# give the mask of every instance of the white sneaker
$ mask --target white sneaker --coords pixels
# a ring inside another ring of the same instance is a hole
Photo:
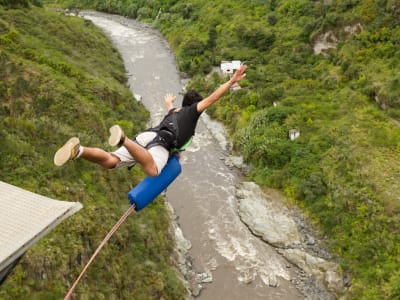
[[[125,139],[125,136],[123,131],[119,125],[113,125],[109,130],[110,134],[111,134],[109,138],[109,144],[112,146],[122,146],[123,143]]]
[[[75,137],[71,137],[61,148],[58,149],[54,156],[54,164],[57,166],[61,166],[63,165],[70,160],[72,160],[77,157],[78,153],[79,155],[80,142],[79,138]]]

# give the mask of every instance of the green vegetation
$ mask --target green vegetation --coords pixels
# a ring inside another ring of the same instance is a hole
[[[26,253],[14,271],[0,288],[0,299],[62,299],[69,288],[103,238],[129,206],[127,192],[144,176],[139,170],[110,172],[82,161],[77,161],[57,169],[53,163],[53,154],[70,136],[78,135],[83,143],[100,147],[107,147],[108,128],[115,122],[121,123],[132,133],[142,130],[150,114],[134,99],[126,85],[127,80],[120,56],[102,32],[89,21],[60,14],[30,5],[27,1],[1,1],[0,12],[0,167],[1,171],[0,180],[55,199],[81,202],[85,208],[61,224]],[[79,299],[182,299],[185,294],[185,289],[174,271],[171,255],[174,245],[168,232],[169,218],[163,202],[159,198],[145,210],[128,218],[100,253],[74,292]]]
[[[352,285],[346,296],[355,299],[400,299],[400,238],[399,219],[400,205],[398,199],[400,166],[398,162],[400,149],[400,78],[398,72],[400,57],[400,0],[281,0],[234,0],[215,1],[197,0],[103,0],[48,0],[43,3],[68,7],[89,8],[121,14],[149,22],[161,30],[174,49],[180,69],[194,77],[192,85],[206,94],[223,81],[215,74],[204,79],[213,66],[218,66],[221,60],[239,59],[249,64],[248,76],[240,91],[230,94],[208,112],[225,123],[232,135],[235,151],[240,152],[253,167],[251,177],[259,183],[281,189],[297,204],[303,207],[332,241],[331,247],[340,258],[343,270],[352,276]],[[61,53],[51,53],[51,42],[41,51],[33,47],[17,47],[31,38],[3,16],[0,20],[0,46],[18,50],[1,51],[2,70],[8,70],[11,79],[1,81],[0,93],[5,116],[0,133],[5,142],[2,152],[3,179],[55,197],[67,199],[72,190],[84,204],[94,200],[94,192],[101,196],[92,203],[98,210],[104,202],[118,203],[116,199],[95,184],[99,179],[107,181],[107,186],[114,186],[116,178],[90,169],[79,171],[73,166],[55,172],[48,159],[54,150],[43,137],[53,137],[54,132],[64,134],[55,144],[76,131],[92,133],[83,138],[95,144],[105,139],[105,129],[114,115],[104,107],[89,121],[96,124],[77,126],[72,117],[82,120],[84,116],[60,107],[62,99],[79,99],[79,108],[89,97],[98,98],[97,88],[94,96],[85,89],[85,80],[79,80],[79,85],[72,85],[69,77],[90,76],[94,70],[83,67],[93,59],[91,55],[77,65]],[[314,55],[313,45],[321,35],[331,30],[340,40],[336,49],[331,49],[323,55]],[[52,73],[51,80],[41,79],[42,86],[52,84],[56,86],[38,91],[37,101],[33,101],[32,92],[20,94],[21,87],[33,89],[32,80],[40,80],[34,67]],[[36,108],[46,115],[29,119],[25,110]],[[288,140],[288,129],[300,129],[300,137],[294,141]],[[77,228],[83,228],[80,234],[87,236],[88,219],[82,218]],[[71,237],[71,248],[83,247],[82,238]],[[20,268],[12,281],[22,280],[24,274]],[[68,31],[69,25],[61,26],[54,32]],[[70,192],[65,191],[64,182],[71,182]],[[357,30],[354,34],[349,34],[346,25]],[[115,97],[114,93],[108,90],[104,97]],[[63,123],[55,121],[54,116],[62,116]],[[133,120],[122,115],[119,120]],[[48,99],[59,99],[57,105]],[[47,265],[39,261],[35,267]],[[85,43],[86,37],[75,41]],[[26,177],[37,175],[27,182]],[[71,231],[65,230],[62,239]],[[17,16],[27,11],[16,11]],[[48,251],[42,242],[42,251]],[[88,284],[84,291],[94,287]],[[97,276],[108,276],[99,272]],[[100,261],[99,266],[107,265]]]
[[[64,0],[50,2],[73,7],[89,7],[108,12],[115,12],[148,22],[159,28],[169,41],[175,51],[180,69],[194,77],[192,86],[207,93],[223,81],[216,75],[203,79],[222,60],[240,59],[249,65],[248,78],[242,85],[243,89],[226,97],[208,112],[225,123],[231,132],[235,150],[241,153],[254,166],[251,177],[259,183],[281,189],[296,203],[303,207],[326,235],[332,238],[332,248],[341,259],[343,270],[350,273],[353,282],[347,296],[357,299],[400,299],[400,274],[398,270],[400,253],[399,211],[400,207],[398,199],[400,166],[398,162],[400,147],[399,121],[400,117],[400,78],[398,72],[400,57],[400,0],[341,0],[323,1],[295,0],[235,1],[231,0],[217,1],[195,0],[187,1],[137,0],[84,1]],[[341,40],[336,47],[319,56],[313,53],[313,43],[324,33],[331,31]],[[301,135],[294,141],[288,140],[288,129],[299,128]],[[354,35],[348,32],[346,26],[357,29]]]

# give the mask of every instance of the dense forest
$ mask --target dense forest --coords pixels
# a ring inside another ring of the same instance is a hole
[[[162,32],[174,49],[180,70],[193,78],[191,86],[207,94],[223,80],[211,71],[224,60],[241,60],[249,66],[247,79],[241,84],[242,89],[225,97],[208,112],[215,118],[225,123],[231,135],[233,151],[242,154],[252,168],[249,178],[263,185],[280,189],[296,204],[302,207],[310,218],[331,241],[330,247],[339,259],[344,272],[350,274],[352,280],[346,296],[355,299],[400,299],[399,173],[400,131],[400,77],[398,70],[400,59],[400,0],[226,0],[220,1],[184,0],[54,0],[42,2],[46,5],[98,10],[132,17],[151,24]],[[2,158],[2,180],[57,198],[65,198],[73,192],[86,206],[87,214],[107,214],[106,205],[118,205],[114,211],[122,210],[124,196],[102,190],[93,182],[103,180],[114,186],[113,178],[89,168],[82,172],[72,167],[55,172],[48,158],[54,149],[45,142],[50,138],[57,143],[77,130],[88,133],[85,139],[95,144],[104,142],[109,118],[117,117],[133,127],[123,110],[109,108],[122,106],[120,95],[128,97],[121,86],[125,79],[115,61],[104,61],[78,53],[65,45],[67,41],[87,47],[102,40],[97,34],[90,43],[86,39],[67,34],[80,23],[78,30],[96,32],[92,25],[74,19],[46,21],[49,13],[34,8],[35,14],[43,14],[43,18],[36,18],[27,10],[1,10],[0,36],[2,81],[0,87],[2,105],[1,138],[6,141],[1,150]],[[68,230],[64,229],[63,236],[54,235],[58,245],[64,239],[71,249],[62,249],[65,256],[72,257],[81,253],[76,248],[85,248],[78,236],[66,238]],[[74,226],[86,237],[89,233],[83,229],[94,225],[94,221],[76,217]],[[336,46],[317,54],[314,46],[325,37]],[[81,178],[67,193],[63,184],[66,178]],[[300,137],[293,141],[288,138],[289,129],[299,129]],[[12,283],[24,279],[20,268],[7,289],[17,287]],[[154,274],[170,282],[174,277],[155,270]],[[99,80],[103,77],[116,83],[105,88]],[[117,53],[105,46],[112,54],[105,57],[116,59]],[[100,111],[89,110],[94,100]],[[125,185],[131,184],[129,175],[124,174]],[[37,252],[47,251],[45,245],[39,245]],[[44,268],[45,262],[36,261],[36,267]],[[77,78],[76,83],[66,82],[67,77]],[[167,242],[157,235],[160,247]],[[163,210],[158,202],[151,209]],[[84,122],[87,113],[96,116]],[[127,240],[120,238],[125,247],[129,247]],[[110,74],[106,65],[115,66]],[[95,192],[101,197],[93,201]],[[38,30],[40,23],[46,31]],[[63,121],[55,121],[55,115]],[[35,281],[28,289],[34,289]],[[136,104],[132,109],[140,110]]]
[[[149,114],[135,99],[126,85],[127,79],[121,58],[102,31],[87,21],[46,10],[24,1],[0,1],[0,147],[0,180],[48,197],[60,200],[82,202],[83,209],[60,225],[28,251],[0,289],[0,299],[62,299],[100,242],[129,206],[127,192],[145,175],[138,169],[111,172],[81,161],[76,161],[61,168],[56,168],[53,163],[54,152],[71,136],[79,136],[84,143],[107,148],[108,129],[116,121],[133,133],[145,127]],[[174,244],[169,232],[169,217],[161,197],[140,214],[131,215],[98,256],[75,291],[76,299],[182,299],[186,290],[174,270],[174,264],[171,259]]]

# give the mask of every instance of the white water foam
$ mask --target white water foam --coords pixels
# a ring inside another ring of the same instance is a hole
[[[213,136],[218,142],[222,150],[229,150],[229,146],[230,144],[227,138],[226,139],[227,135],[225,128],[223,124],[210,118],[206,113],[203,113],[201,117],[202,117],[204,123],[208,129],[209,129]]]

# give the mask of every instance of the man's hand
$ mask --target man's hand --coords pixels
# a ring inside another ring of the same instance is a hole
[[[245,65],[241,65],[239,69],[237,69],[235,73],[233,75],[229,81],[232,84],[236,83],[242,80],[246,75],[245,70],[246,72],[247,66]]]
[[[164,100],[166,104],[167,110],[168,111],[173,108],[173,104],[176,99],[176,98],[177,97],[172,94],[169,93],[164,96]]]
[[[200,114],[202,112],[214,103],[228,91],[232,86],[234,84],[242,80],[246,75],[245,70],[246,72],[247,66],[245,65],[241,65],[239,69],[234,73],[230,80],[226,82],[219,87],[210,95],[199,102],[197,104],[197,110]]]

